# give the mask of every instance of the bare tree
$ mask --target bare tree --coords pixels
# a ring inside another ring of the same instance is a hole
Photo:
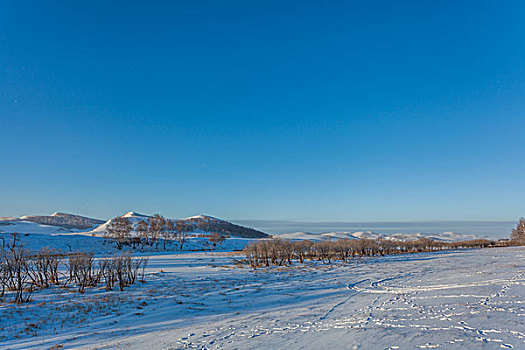
[[[175,229],[177,236],[177,237],[179,244],[180,250],[182,250],[185,243],[189,235],[189,234],[192,230],[193,226],[184,222],[180,221],[176,223]]]
[[[117,217],[110,221],[107,227],[107,237],[113,238],[116,241],[117,249],[121,250],[124,244],[128,242],[132,229],[132,225],[130,221],[126,218],[121,217]]]
[[[169,219],[165,219],[165,226],[163,232],[162,231],[163,237],[163,246],[165,250],[166,248],[166,242],[170,240],[176,236],[175,227],[175,225],[173,221]]]
[[[5,244],[3,244],[0,248],[0,298],[4,298],[5,292],[7,286],[8,274],[6,262],[6,258],[7,254],[5,250]]]
[[[145,273],[146,267],[148,263],[149,259],[148,257],[144,257],[140,259],[141,261],[141,277],[140,282],[145,283]]]
[[[146,221],[142,220],[138,223],[137,227],[137,231],[139,236],[143,242],[148,245],[150,244],[149,239],[149,225]]]
[[[155,243],[156,247],[158,247],[158,242],[159,238],[163,233],[165,230],[165,221],[164,217],[158,214],[155,214],[154,216],[148,219],[150,235],[151,235],[151,244]]]
[[[40,251],[36,253],[31,256],[28,262],[28,273],[33,285],[37,286],[41,288],[45,288],[49,287],[50,280],[51,260],[48,258],[51,256],[51,252],[44,248]]]
[[[516,228],[512,230],[511,236],[510,237],[511,241],[515,242],[517,244],[521,245],[525,245],[525,218],[521,217],[519,221]]]
[[[7,287],[14,292],[14,302],[19,304],[20,303],[28,302],[32,293],[34,290],[33,286],[29,278],[28,269],[28,263],[29,257],[27,252],[18,238],[18,234],[14,233],[12,237],[12,243],[7,248],[4,255],[4,265],[6,276]]]
[[[117,282],[120,290],[122,290],[129,285],[134,284],[139,276],[139,270],[141,270],[140,282],[145,282],[145,271],[148,260],[148,258],[133,258],[132,255],[126,252],[118,256],[113,256],[102,259],[100,265],[101,274],[104,279],[105,287],[108,290],[112,290]]]
[[[112,290],[115,284],[116,278],[117,280],[116,273],[116,263],[114,257],[107,257],[99,260],[100,274],[104,280],[105,290]]]
[[[77,253],[69,254],[69,265],[68,263],[70,279],[77,284],[79,293],[84,293],[86,287],[91,286],[96,286],[100,278],[100,274],[96,272],[96,267],[94,263],[94,253],[86,253],[81,252]]]

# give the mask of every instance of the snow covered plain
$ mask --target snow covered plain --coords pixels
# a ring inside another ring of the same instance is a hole
[[[70,290],[48,290],[36,293],[33,302],[24,306],[4,305],[0,309],[0,348],[11,349],[48,348],[62,344],[63,348],[102,349],[280,349],[356,348],[367,349],[416,349],[420,348],[473,349],[525,348],[525,247],[512,247],[427,253],[355,259],[352,263],[327,265],[315,262],[289,267],[272,267],[254,271],[234,263],[239,257],[225,252],[214,253],[206,252],[150,255],[147,283],[134,285],[124,292],[91,290],[82,295]]]

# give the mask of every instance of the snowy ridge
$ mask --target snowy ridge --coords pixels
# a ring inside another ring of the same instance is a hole
[[[130,211],[121,216],[123,218],[141,218],[146,219],[152,216],[146,215],[131,211]]]
[[[57,226],[69,229],[91,229],[96,226],[101,224],[104,221],[83,216],[59,212],[56,212],[51,215],[27,215],[20,217],[19,221],[20,220],[35,222],[35,223],[48,225],[53,226]]]

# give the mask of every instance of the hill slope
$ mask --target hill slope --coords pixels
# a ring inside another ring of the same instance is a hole
[[[37,216],[23,216],[19,219],[21,220],[33,222],[50,226],[57,226],[69,229],[90,229],[97,225],[101,225],[104,221],[87,217],[71,214],[57,212],[51,215]]]
[[[176,219],[168,219],[176,223],[184,223],[193,226],[193,232],[198,233],[205,233],[218,232],[222,234],[234,237],[247,238],[269,238],[270,236],[260,231],[250,228],[234,224],[224,220],[204,215],[199,215],[186,218]],[[121,216],[122,218],[126,218],[132,223],[134,230],[136,227],[140,221],[147,221],[151,216],[146,215],[133,212],[129,212]],[[108,225],[115,219],[111,219],[91,231],[91,233],[100,234],[106,232]]]

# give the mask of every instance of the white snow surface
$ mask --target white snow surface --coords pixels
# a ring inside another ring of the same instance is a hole
[[[57,234],[74,233],[86,230],[79,230],[63,228],[63,227],[41,224],[29,221],[14,219],[16,220],[10,220],[0,221],[0,233],[14,233],[14,232],[23,234],[26,233],[53,234]]]
[[[19,235],[19,239],[27,251],[37,251],[43,248],[51,248],[65,252],[88,252],[97,254],[110,253],[118,253],[115,242],[111,239],[108,239],[101,236],[93,236],[85,234],[78,234],[69,233],[65,234],[23,234]],[[254,240],[251,239],[232,237],[226,239],[215,247],[211,247],[208,238],[195,236],[199,233],[193,233],[193,236],[189,236],[183,246],[183,251],[207,250],[224,251],[229,251],[242,250],[245,246]],[[177,240],[168,240],[165,248],[161,239],[157,246],[151,246],[137,247],[137,251],[157,253],[165,250],[179,252],[181,251]],[[2,238],[7,244],[12,241],[12,234],[0,233],[0,245]],[[125,245],[124,250],[131,250],[131,247]]]
[[[426,253],[356,259],[349,263],[329,265],[313,262],[288,268],[278,267],[264,268],[254,271],[245,266],[236,266],[230,253],[205,253],[151,254],[146,283],[135,285],[122,292],[91,289],[82,295],[67,289],[44,290],[36,293],[31,303],[20,307],[10,304],[0,306],[0,348],[5,349],[48,349],[59,344],[68,349],[308,349],[478,349],[525,348],[525,247],[511,247]]]

